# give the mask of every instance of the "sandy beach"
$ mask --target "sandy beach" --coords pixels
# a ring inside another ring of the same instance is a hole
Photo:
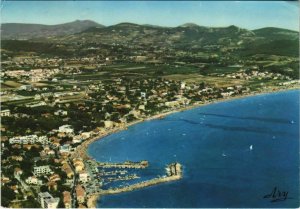
[[[139,119],[135,121],[126,124],[125,126],[121,127],[117,127],[106,131],[92,138],[85,141],[80,145],[78,146],[76,152],[71,156],[74,157],[80,157],[84,159],[86,159],[95,160],[89,156],[87,152],[88,146],[92,143],[105,137],[111,134],[124,130],[133,125],[137,124],[141,122],[157,119],[163,118],[168,115],[179,112],[203,106],[220,102],[227,101],[254,96],[270,93],[272,93],[290,90],[295,89],[300,89],[298,86],[294,86],[288,88],[282,89],[278,89],[266,90],[258,92],[251,92],[246,94],[229,97],[225,98],[215,99],[211,101],[202,102],[198,102],[187,106],[174,109],[145,118]],[[88,197],[88,199],[87,204],[89,208],[96,208],[99,195],[97,194],[93,194]]]

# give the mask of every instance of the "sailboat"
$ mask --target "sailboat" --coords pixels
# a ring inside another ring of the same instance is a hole
[[[253,145],[249,145],[251,146],[249,147],[250,151],[253,150]]]

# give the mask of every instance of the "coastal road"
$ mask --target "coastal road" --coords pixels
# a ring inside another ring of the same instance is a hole
[[[72,203],[72,208],[75,208],[76,200],[76,193],[75,189],[78,182],[78,178],[76,173],[75,170],[75,169],[70,161],[70,159],[68,159],[68,163],[72,170],[74,174],[73,178],[73,182],[71,191]]]

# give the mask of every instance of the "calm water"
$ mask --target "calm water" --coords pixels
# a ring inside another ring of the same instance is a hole
[[[128,160],[135,161],[148,160],[151,165],[148,172],[152,175],[160,174],[164,169],[165,165],[176,161],[181,163],[184,167],[184,178],[179,181],[167,183],[130,192],[102,197],[98,203],[103,207],[235,207],[299,207],[299,91],[294,90],[285,92],[262,95],[208,105],[191,110],[170,115],[163,119],[144,122],[131,127],[127,130],[109,136],[90,145],[89,150],[90,155],[100,161],[122,162]],[[273,202],[262,197],[270,193],[274,187],[288,192],[288,199],[284,201]],[[253,150],[248,149],[252,144]]]

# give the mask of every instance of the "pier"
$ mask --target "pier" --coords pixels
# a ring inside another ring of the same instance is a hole
[[[147,168],[149,164],[148,161],[147,161],[143,160],[145,161],[135,162],[127,161],[123,163],[113,163],[103,162],[99,162],[97,163],[99,167],[106,168],[125,168],[142,169]]]

